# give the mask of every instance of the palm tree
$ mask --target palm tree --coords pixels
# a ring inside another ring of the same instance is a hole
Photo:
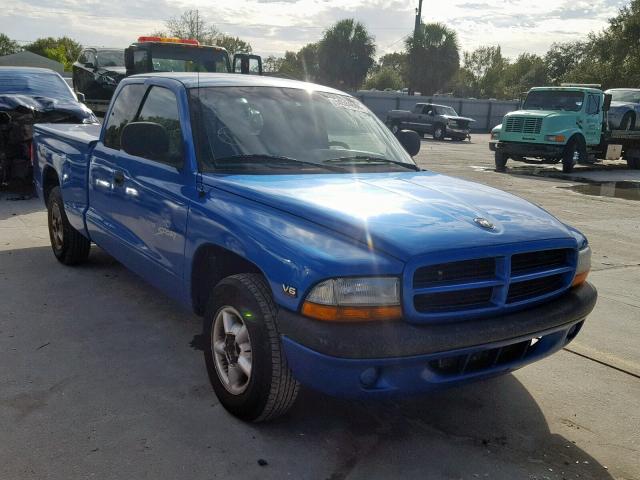
[[[374,63],[375,46],[373,38],[369,34],[363,24],[352,19],[345,19],[338,22],[325,33],[323,39],[319,42],[318,51],[319,75],[321,81],[342,89],[356,89],[361,86],[369,70]]]
[[[409,82],[413,90],[418,90],[425,95],[436,93],[441,89],[446,86],[458,70],[460,58],[458,41],[456,32],[439,23],[431,23],[429,24],[421,24],[416,33],[406,40],[407,51],[409,56],[408,69]]]

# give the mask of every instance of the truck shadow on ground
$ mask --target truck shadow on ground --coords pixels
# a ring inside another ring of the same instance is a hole
[[[201,332],[199,319],[183,311],[99,249],[94,247],[88,263],[78,268],[64,268],[54,260],[49,247],[0,252],[1,285],[8,294],[0,310],[11,313],[2,328],[6,335],[28,322],[34,338],[28,351],[14,348],[11,354],[19,363],[32,356],[35,347],[44,343],[41,378],[55,378],[46,369],[63,370],[69,378],[85,378],[80,386],[74,379],[65,385],[65,398],[50,398],[41,410],[58,408],[56,417],[67,415],[75,422],[94,421],[91,401],[120,414],[95,424],[103,431],[115,432],[100,447],[102,465],[121,465],[121,457],[130,455],[128,431],[142,437],[159,434],[149,457],[135,462],[163,462],[168,454],[184,462],[195,461],[218,472],[232,464],[241,467],[239,478],[315,478],[335,480],[350,478],[516,479],[612,479],[604,467],[561,435],[550,432],[545,416],[525,386],[513,375],[410,399],[366,403],[336,399],[303,389],[295,406],[285,417],[268,424],[248,425],[234,419],[220,407],[209,387],[202,359],[188,341]],[[45,322],[51,325],[45,337],[35,338],[39,321],[37,303],[43,301],[50,315]],[[50,385],[29,384],[18,389],[23,396]],[[55,355],[75,359],[70,365],[57,364]],[[224,452],[224,460],[212,458],[212,446]],[[2,408],[7,392],[0,396],[0,417],[7,414]],[[269,468],[259,467],[255,459],[265,459]],[[49,471],[62,468],[57,464],[48,464]]]

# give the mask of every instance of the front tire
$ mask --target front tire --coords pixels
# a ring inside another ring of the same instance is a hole
[[[495,171],[498,172],[505,172],[506,170],[506,166],[508,159],[508,157],[504,152],[497,150],[495,152]]]
[[[635,118],[633,113],[632,112],[629,112],[625,113],[621,121],[620,128],[622,130],[633,130],[635,127]]]
[[[261,275],[252,273],[234,275],[223,279],[215,288],[206,309],[204,321],[204,335],[207,340],[204,356],[208,373],[213,389],[222,405],[231,413],[242,420],[256,422],[271,420],[286,413],[295,401],[300,386],[293,377],[283,352],[276,324],[276,309],[269,287]]]
[[[562,159],[562,169],[563,173],[571,173],[577,163],[585,163],[587,155],[585,142],[578,137],[573,137],[565,147]]]
[[[434,140],[444,140],[446,135],[446,127],[440,124],[438,124],[434,127],[433,136]]]
[[[52,188],[47,199],[48,221],[48,226],[51,244],[54,254],[59,261],[66,265],[75,265],[84,262],[88,257],[90,252],[91,242],[85,237],[71,226],[66,215],[61,192],[60,187],[57,186]]]

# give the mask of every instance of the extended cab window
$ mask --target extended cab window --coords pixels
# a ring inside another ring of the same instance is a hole
[[[175,94],[166,88],[154,86],[149,92],[145,100],[139,115],[136,121],[157,123],[163,126],[166,130],[169,136],[169,150],[166,158],[155,158],[149,159],[162,162],[174,166],[181,167],[183,164],[183,144],[177,100]]]
[[[107,147],[120,150],[120,142],[122,130],[126,125],[134,119],[147,87],[142,84],[132,84],[126,86],[121,90],[116,99],[106,124],[104,144]]]

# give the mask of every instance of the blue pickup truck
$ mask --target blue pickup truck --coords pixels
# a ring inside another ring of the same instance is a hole
[[[47,206],[52,252],[66,266],[86,261],[93,242],[143,278],[203,317],[206,368],[214,391],[227,410],[247,421],[268,420],[284,413],[294,403],[300,383],[331,395],[353,398],[374,398],[418,393],[510,372],[561,349],[576,336],[596,301],[596,291],[586,280],[590,267],[590,249],[584,236],[538,207],[503,191],[419,169],[412,159],[419,149],[416,132],[404,131],[395,136],[355,98],[327,87],[281,79],[223,74],[137,74],[119,84],[102,126],[37,124],[34,135],[35,179],[38,193]]]

